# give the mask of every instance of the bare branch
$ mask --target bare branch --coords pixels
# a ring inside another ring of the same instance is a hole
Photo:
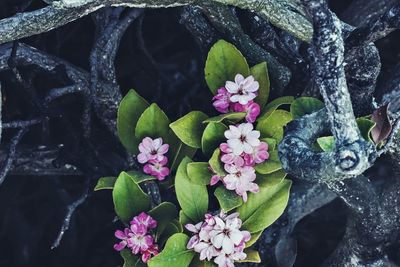
[[[0,174],[0,185],[3,183],[7,175],[11,169],[12,167],[13,162],[15,158],[17,145],[18,145],[20,141],[27,131],[27,128],[21,128],[12,139],[10,144],[9,151],[7,157],[3,162],[2,169],[1,167]]]

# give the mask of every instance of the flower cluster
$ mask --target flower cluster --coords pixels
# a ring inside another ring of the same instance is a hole
[[[157,222],[150,216],[144,212],[133,218],[133,219],[130,223],[130,227],[123,230],[125,231],[117,230],[114,236],[121,240],[120,242],[114,245],[114,249],[118,251],[122,250],[126,247],[130,249],[133,254],[141,254],[142,261],[146,263],[152,256],[158,254],[158,246],[154,242],[154,237],[150,233],[151,230],[157,227]]]
[[[137,157],[139,163],[145,164],[142,170],[147,174],[151,175],[155,177],[159,180],[164,180],[166,176],[168,176],[170,172],[169,168],[165,166],[168,162],[168,158],[164,155],[168,152],[169,146],[168,144],[163,144],[162,138],[153,139],[149,137],[145,137],[139,145],[139,150],[140,152]]]
[[[187,249],[191,249],[200,254],[200,260],[204,260],[211,261],[214,257],[214,262],[220,267],[234,267],[234,261],[243,260],[248,256],[243,251],[245,247],[245,243],[250,240],[250,233],[247,231],[241,231],[240,229],[242,222],[238,213],[235,213],[228,215],[222,212],[220,214],[214,216],[210,214],[205,214],[205,220],[196,224],[197,225],[189,224],[185,225],[186,229],[194,234],[189,241],[187,245]]]
[[[256,179],[256,175],[254,165],[261,163],[268,159],[269,155],[268,150],[268,144],[259,140],[260,132],[253,129],[253,125],[250,123],[243,123],[236,126],[230,125],[228,130],[226,130],[224,134],[227,139],[227,143],[220,144],[220,149],[222,153],[221,160],[224,164],[224,168],[227,173],[224,177],[213,175],[211,179],[211,185],[215,185],[220,179],[228,190],[235,190],[236,193],[241,196],[246,203],[247,199],[247,191],[255,193],[259,192],[259,186],[253,181]]]
[[[250,75],[249,77],[245,78],[240,74],[235,75],[235,82],[230,81],[226,81],[225,87],[218,88],[217,94],[213,98],[213,105],[216,109],[218,111],[222,113],[227,113],[231,111],[236,112],[247,112],[246,121],[252,123],[254,122],[260,113],[260,106],[254,102],[255,97],[256,98],[259,87],[259,83],[255,81],[253,76]]]

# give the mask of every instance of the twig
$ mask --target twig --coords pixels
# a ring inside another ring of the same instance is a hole
[[[7,175],[11,169],[12,167],[13,162],[15,158],[16,150],[18,144],[26,132],[27,132],[28,128],[23,128],[19,130],[18,131],[15,136],[11,139],[11,142],[9,148],[9,152],[7,157],[0,171],[0,185],[3,183]]]
[[[63,221],[61,228],[57,237],[53,243],[51,247],[51,249],[53,249],[57,248],[60,244],[64,235],[68,230],[70,226],[71,219],[74,213],[79,206],[83,204],[88,197],[89,195],[89,187],[90,181],[88,178],[85,183],[85,188],[83,193],[80,197],[70,204],[67,208],[67,212]]]

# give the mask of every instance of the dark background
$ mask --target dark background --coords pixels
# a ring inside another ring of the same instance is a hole
[[[72,218],[70,228],[57,248],[51,249],[52,244],[56,238],[66,212],[67,206],[82,194],[87,176],[9,176],[0,187],[0,266],[114,266],[121,265],[121,259],[112,247],[115,241],[113,232],[122,225],[115,221],[110,191],[91,193],[88,199],[77,209]],[[118,82],[124,95],[130,88],[134,88],[150,102],[157,102],[172,120],[184,114],[189,110],[200,109],[209,114],[214,112],[210,103],[211,94],[205,85],[203,72],[204,54],[184,26],[180,24],[180,8],[168,9],[146,10],[144,15],[132,24],[122,39],[115,64],[117,70]],[[295,231],[298,241],[298,256],[295,266],[318,266],[334,249],[344,232],[346,220],[343,204],[336,200],[303,219],[297,226]],[[90,15],[55,30],[25,39],[21,41],[84,69],[89,70],[89,56],[93,43],[95,26]],[[83,167],[89,159],[90,149],[72,136],[81,131],[80,118],[83,104],[79,97],[69,96],[56,103],[58,108],[66,113],[64,120],[51,120],[48,133],[44,136],[40,125],[33,127],[23,140],[21,146],[55,146],[59,144],[65,144],[63,153]],[[36,112],[24,95],[24,91],[10,72],[1,72],[0,76],[4,101],[3,122],[27,118]],[[118,144],[109,144],[106,131],[99,123],[94,136],[101,151],[110,159],[90,181],[91,191],[97,178],[107,173],[111,175],[119,172],[118,155],[122,151]],[[396,32],[378,43],[383,63],[383,73],[387,72],[399,59],[399,41],[400,33]],[[34,68],[27,67],[21,70],[23,74],[32,78],[32,84],[41,96],[59,84],[59,75],[41,73]],[[0,0],[0,19],[10,16],[25,9],[32,10],[45,6],[42,1]],[[332,1],[332,8],[340,15],[352,1]],[[8,131],[4,133],[2,148],[8,143],[10,138],[16,132]],[[259,266],[274,266],[270,263]]]

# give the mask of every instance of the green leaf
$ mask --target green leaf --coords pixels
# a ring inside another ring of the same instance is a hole
[[[251,235],[251,239],[249,241],[245,243],[245,247],[247,248],[250,247],[255,244],[262,234],[263,232],[263,230],[260,231],[252,234]]]
[[[249,231],[252,233],[256,233],[268,227],[280,217],[284,211],[287,205],[290,191],[291,184],[291,180],[285,180],[280,183],[271,187],[260,187],[260,192],[249,195],[248,201],[238,208],[238,211],[243,222],[242,228]]]
[[[274,186],[278,184],[283,181],[287,174],[283,169],[280,169],[280,170],[267,174],[258,174],[257,177],[257,184],[261,187],[269,187]]]
[[[213,154],[209,161],[209,164],[211,168],[217,175],[221,176],[225,176],[226,174],[226,173],[222,164],[220,160],[220,154],[221,152],[219,148],[215,149]]]
[[[187,164],[187,173],[189,178],[191,182],[200,185],[207,185],[209,184],[211,179],[212,173],[209,168],[209,164],[206,162],[192,162]]]
[[[169,129],[169,125],[170,121],[163,111],[159,108],[157,104],[153,103],[146,109],[140,117],[137,123],[135,133],[136,138],[141,141],[145,137],[157,138],[162,137],[164,143],[169,143],[171,139]]]
[[[265,162],[255,165],[255,168],[258,173],[263,174],[269,174],[279,170],[282,169],[282,165],[279,159],[278,152],[278,150],[272,150],[274,151],[269,151],[269,157]]]
[[[317,142],[319,146],[323,151],[328,152],[333,151],[335,147],[335,141],[333,136],[327,136],[325,137],[321,137],[317,138]]]
[[[271,151],[276,149],[277,147],[277,143],[276,139],[272,138],[262,138],[259,140],[266,142],[268,145],[268,150]]]
[[[180,230],[176,224],[172,222],[168,222],[168,223],[165,229],[160,237],[157,242],[159,246],[163,246],[168,239],[173,235],[177,233],[181,233],[183,231],[180,231]]]
[[[167,242],[162,252],[148,261],[148,267],[169,267],[173,266],[180,267],[188,267],[194,256],[195,255],[193,251],[186,248],[189,238],[186,234],[178,233],[170,237]]]
[[[184,158],[180,164],[177,170],[175,181],[175,186],[177,198],[180,205],[185,214],[194,222],[197,222],[202,220],[208,208],[208,194],[206,186],[192,183],[189,178],[187,172],[187,165],[192,161],[188,158]]]
[[[207,261],[203,260],[205,261],[200,261],[198,254],[199,255],[198,253],[194,258],[189,266],[190,267],[214,267],[218,266],[216,265],[212,262]]]
[[[246,60],[238,49],[233,45],[223,40],[218,40],[211,48],[208,54],[205,66],[205,78],[208,86],[213,94],[215,94],[218,88],[224,86],[226,81],[234,81],[235,74],[241,74],[245,77],[249,76],[250,72],[249,67]]]
[[[237,195],[234,191],[227,190],[224,186],[220,186],[215,190],[214,194],[218,200],[219,203],[222,210],[226,212],[228,212],[238,207],[243,204],[243,201],[241,197]]]
[[[179,213],[179,223],[183,226],[187,224],[187,223],[191,223],[192,222],[190,218],[182,211],[184,210],[180,210]]]
[[[259,104],[261,108],[262,109],[265,105],[267,103],[270,91],[270,83],[267,68],[267,64],[265,61],[254,66],[249,70],[251,74],[259,84],[258,96],[255,98],[255,102]]]
[[[96,191],[106,189],[113,189],[115,182],[117,178],[115,177],[103,177],[99,179],[94,189],[94,191]]]
[[[245,260],[236,261],[242,263],[246,262],[261,263],[261,260],[258,252],[254,250],[249,250],[251,249],[243,251],[247,254],[247,256]]]
[[[176,206],[173,204],[169,202],[163,202],[151,210],[149,211],[149,215],[153,217],[157,222],[157,231],[156,236],[159,237],[163,232],[167,226],[172,220],[178,216],[178,212]]]
[[[135,183],[139,184],[143,182],[154,180],[157,179],[154,177],[143,173],[143,172],[132,170],[133,171],[128,171],[127,173],[132,179]]]
[[[171,169],[172,171],[176,170],[176,169],[181,161],[186,157],[192,158],[198,149],[194,148],[188,146],[183,143],[177,138],[178,142],[178,145],[176,149],[175,150],[173,146],[171,149],[171,151],[170,155],[174,155],[174,156],[171,162]]]
[[[181,118],[174,122],[169,125],[173,131],[178,137],[182,142],[191,147],[196,148],[201,148],[201,140],[202,134],[204,130],[204,125],[201,123],[209,116],[200,111],[192,111]]]
[[[356,121],[360,130],[361,133],[364,139],[367,141],[373,142],[372,138],[371,137],[371,132],[373,128],[374,128],[376,124],[374,121],[364,118],[357,118]]]
[[[324,103],[318,99],[311,97],[300,97],[296,99],[295,99],[291,105],[290,107],[290,111],[292,115],[295,119],[300,117],[304,115],[313,113],[323,108],[324,107]]]
[[[129,153],[136,153],[138,150],[138,145],[140,142],[136,139],[135,134],[135,127],[138,120],[141,115],[144,111],[149,105],[145,99],[144,99],[133,90],[130,90],[122,100],[119,105],[117,119],[117,130],[119,138],[121,142]]]
[[[267,137],[276,139],[278,143],[279,142],[283,139],[284,126],[292,120],[292,115],[288,112],[284,110],[278,110],[280,109],[273,111],[270,116],[265,119],[258,121],[258,123],[256,129],[260,131],[261,135],[261,137]]]
[[[227,126],[222,123],[218,123],[210,122],[206,127],[203,133],[201,140],[202,149],[203,153],[207,156],[210,156],[213,152],[219,145],[221,143],[226,139],[224,135],[224,133],[228,128]]]
[[[295,98],[292,96],[283,96],[285,97],[280,97],[275,99],[266,105],[264,109],[262,110],[260,118],[261,117],[266,113],[269,112],[272,112],[278,108],[283,105],[291,105]]]
[[[123,222],[128,222],[136,215],[143,211],[147,211],[150,207],[150,197],[146,194],[141,189],[126,172],[121,172],[116,181],[112,192],[115,211],[116,213]]]
[[[123,267],[146,267],[146,266],[141,260],[141,258],[131,253],[133,252],[129,251],[131,250],[125,249],[120,252],[121,257],[125,260],[124,261]]]
[[[205,123],[216,122],[221,122],[225,120],[228,120],[234,122],[238,122],[242,120],[246,117],[246,112],[231,112],[229,113],[223,114],[213,117],[207,119],[202,122]]]

